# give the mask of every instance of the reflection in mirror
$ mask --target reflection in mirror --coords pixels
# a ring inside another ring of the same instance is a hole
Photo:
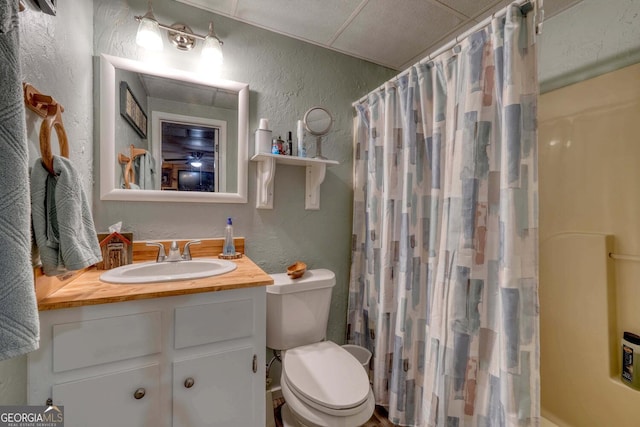
[[[219,145],[220,135],[220,128],[214,126],[208,127],[169,121],[162,121],[161,126],[162,164],[162,179],[161,190],[198,191],[205,191],[209,192],[220,191],[219,174],[214,173],[220,169],[219,160],[215,154]]]
[[[236,110],[227,110],[233,112],[227,120],[220,120],[225,117],[224,110],[218,110],[216,115],[219,119],[209,119],[170,113],[162,111],[154,111],[152,115],[153,129],[153,153],[161,153],[161,158],[156,163],[161,166],[160,190],[219,192],[234,192],[237,186],[235,161],[236,153],[234,149],[228,147],[236,144],[227,144],[228,128],[234,129],[233,133],[234,139],[236,126],[229,126],[231,122],[235,125],[237,118]],[[205,185],[198,187],[190,185],[180,185],[180,176],[194,176],[199,172],[207,181],[212,181],[212,185]]]
[[[248,109],[248,85],[226,80],[212,80],[196,74],[172,69],[165,69],[128,59],[100,55],[100,189],[102,200],[173,201],[203,202],[246,203],[247,181]]]

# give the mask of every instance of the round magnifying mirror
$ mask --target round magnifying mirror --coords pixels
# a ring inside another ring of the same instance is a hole
[[[306,129],[310,134],[316,136],[316,153],[315,158],[326,159],[326,158],[322,156],[321,149],[321,137],[327,134],[331,129],[333,122],[333,118],[329,111],[322,107],[317,106],[309,109],[305,114],[303,118],[303,122]]]
[[[333,121],[332,117],[328,110],[322,107],[313,107],[304,114],[303,122],[307,131],[314,136],[322,136],[328,133],[331,128]]]

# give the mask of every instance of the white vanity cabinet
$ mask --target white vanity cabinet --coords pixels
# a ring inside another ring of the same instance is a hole
[[[265,425],[265,287],[257,287],[139,300],[44,311],[40,312],[41,330],[40,349],[28,356],[28,404],[43,405],[50,397],[54,405],[64,405],[65,427],[150,426],[176,427],[223,426],[261,427]]]

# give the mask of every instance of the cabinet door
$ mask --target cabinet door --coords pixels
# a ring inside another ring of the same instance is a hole
[[[156,364],[140,368],[54,385],[52,398],[55,405],[64,405],[65,427],[107,427],[120,426],[155,427],[159,425],[158,418],[160,407],[159,366]]]
[[[256,381],[264,381],[259,372],[254,374],[252,367],[255,352],[253,347],[245,347],[173,362],[173,427],[183,426],[258,427],[257,415],[265,410],[257,408]]]

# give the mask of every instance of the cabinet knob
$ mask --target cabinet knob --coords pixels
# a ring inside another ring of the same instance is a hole
[[[195,382],[193,378],[190,377],[186,379],[184,383],[185,388],[190,388],[194,386]]]
[[[143,398],[145,396],[146,392],[147,391],[143,388],[138,388],[134,393],[134,398],[138,400]]]

